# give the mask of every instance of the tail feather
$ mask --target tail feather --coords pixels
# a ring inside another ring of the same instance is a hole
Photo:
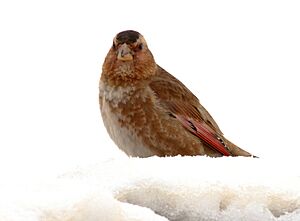
[[[228,148],[234,157],[235,156],[240,156],[253,157],[257,158],[259,157],[255,156],[252,154],[242,149],[236,145],[225,138],[224,137],[224,141]]]

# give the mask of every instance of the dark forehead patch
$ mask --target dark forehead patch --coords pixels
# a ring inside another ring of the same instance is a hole
[[[124,31],[117,34],[116,39],[118,42],[122,44],[123,43],[128,43],[130,44],[136,42],[140,35],[138,32],[131,30],[126,30],[128,31]]]

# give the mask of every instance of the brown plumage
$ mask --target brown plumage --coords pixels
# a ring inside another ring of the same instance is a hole
[[[243,150],[226,139],[218,126],[212,117],[200,103],[196,96],[176,78],[157,65],[151,53],[143,36],[137,32],[129,30],[117,34],[113,41],[113,44],[106,57],[103,66],[100,82],[100,106],[103,122],[109,134],[120,149],[130,156],[146,157],[154,155],[163,156],[188,155],[206,155],[215,157],[220,156],[251,156],[251,154]]]

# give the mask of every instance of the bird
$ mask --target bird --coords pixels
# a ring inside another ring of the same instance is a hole
[[[104,60],[99,85],[99,100],[102,119],[108,133],[117,146],[130,157],[146,157],[157,156],[162,157],[182,155],[180,156],[188,156],[205,155],[209,157],[236,156],[252,157],[253,155],[239,147],[225,138],[218,125],[209,113],[200,103],[197,97],[180,81],[157,64],[150,50],[144,37],[139,32],[132,30],[127,30],[119,33],[113,38],[113,43]]]

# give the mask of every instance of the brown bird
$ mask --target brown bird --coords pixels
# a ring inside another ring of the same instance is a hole
[[[128,155],[136,157],[147,157],[155,155],[162,156],[189,155],[206,155],[214,157],[223,156],[253,156],[227,140],[214,120],[204,107],[200,104],[197,98],[186,86],[173,76],[156,64],[153,56],[149,49],[143,36],[139,33],[132,30],[119,32],[113,40],[113,44],[106,57],[103,65],[99,88],[100,88],[100,106],[103,122],[110,136],[114,141],[118,147]]]

